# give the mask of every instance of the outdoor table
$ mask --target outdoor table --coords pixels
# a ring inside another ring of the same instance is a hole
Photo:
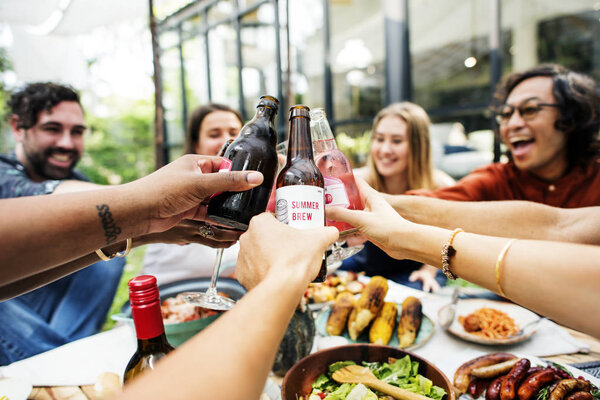
[[[70,386],[48,387],[34,387],[29,399],[36,400],[73,400],[98,399],[95,394],[94,385],[85,385],[83,386]],[[566,328],[569,333],[578,340],[590,346],[590,352],[586,354],[579,353],[545,357],[543,358],[553,361],[565,364],[582,363],[600,360],[600,341],[586,334]],[[277,384],[281,384],[281,378],[271,377]]]
[[[43,381],[52,386],[34,386],[30,399],[97,399],[93,384],[73,386],[74,381],[84,382],[83,376],[79,377],[81,369],[90,369],[85,382],[91,384],[99,373],[109,371],[121,374],[125,364],[135,349],[135,337],[129,326],[121,326],[110,331],[77,341],[51,351],[20,362],[19,368],[4,367],[0,368],[0,374],[5,369],[7,376],[20,376],[27,374],[36,377],[29,380],[34,383]],[[431,361],[448,375],[452,374],[455,368],[476,352],[484,352],[505,351],[517,354],[540,357],[565,364],[574,364],[600,361],[600,341],[588,335],[566,328],[562,328],[550,321],[546,321],[538,328],[538,332],[529,340],[520,344],[503,347],[487,347],[463,341],[444,331],[437,322],[437,310],[449,301],[450,296],[427,294],[389,281],[389,290],[386,300],[401,303],[406,296],[416,296],[421,298],[424,313],[434,320],[436,326],[433,337],[422,346],[411,351]],[[110,348],[117,355],[109,357],[100,350]],[[317,334],[313,351],[317,348],[321,337]],[[271,375],[271,380],[280,385],[281,379]],[[568,349],[573,349],[557,355],[556,349]],[[96,360],[91,366],[89,360]],[[74,368],[81,364],[83,368]],[[95,365],[103,362],[106,365]],[[55,386],[60,383],[64,386]]]

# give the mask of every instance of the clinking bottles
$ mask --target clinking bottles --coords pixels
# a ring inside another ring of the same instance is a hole
[[[315,163],[324,177],[325,187],[325,205],[342,206],[351,209],[362,210],[364,207],[355,181],[350,162],[344,153],[338,149],[333,134],[326,118],[325,110],[321,108],[317,108],[310,112],[311,123],[310,124],[313,143],[315,150]],[[349,230],[354,228],[350,224],[343,222],[326,220],[328,226],[334,226],[341,232]]]
[[[289,120],[290,124],[287,159],[286,164],[277,177],[276,202],[276,213],[278,220],[298,229],[306,229],[323,226],[325,222],[324,203],[324,179],[315,164],[313,157],[310,123],[309,108],[303,105],[297,105],[290,108]],[[324,258],[317,278],[313,282],[323,282],[326,276],[327,266]]]
[[[129,282],[129,296],[133,319],[136,332],[138,347],[125,369],[123,381],[126,383],[147,369],[154,369],[155,363],[168,353],[174,349],[168,342],[166,338],[161,312],[159,295],[156,278],[150,275],[144,275],[133,278]]]
[[[233,171],[256,170],[263,174],[264,180],[261,185],[248,191],[238,192],[226,192],[216,195],[210,200],[208,208],[208,218],[220,224],[240,230],[247,230],[250,219],[254,216],[265,211],[273,184],[278,164],[276,148],[277,136],[274,126],[274,119],[277,113],[279,104],[278,100],[271,96],[262,96],[258,104],[256,113],[253,119],[242,128],[238,137],[226,150],[220,171]]]

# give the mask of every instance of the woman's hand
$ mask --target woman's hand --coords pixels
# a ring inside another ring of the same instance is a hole
[[[351,210],[340,207],[326,207],[326,214],[327,219],[346,222],[357,228],[361,234],[392,257],[398,259],[405,259],[407,255],[402,246],[404,238],[413,224],[400,216],[383,198],[380,194],[369,186],[364,180],[357,178],[356,181],[365,205],[364,210]]]
[[[296,229],[280,222],[270,213],[263,213],[253,218],[250,222],[248,231],[240,237],[240,250],[236,267],[236,278],[249,290],[255,286],[267,276],[284,281],[297,277],[303,280],[306,285],[315,278],[319,270],[324,252],[340,235],[335,227],[327,227],[302,230]]]
[[[409,277],[409,282],[422,281],[422,290],[426,292],[434,292],[439,291],[440,287],[439,283],[435,279],[438,269],[435,267],[425,264],[418,270],[413,271]]]
[[[255,171],[238,171],[218,173],[222,158],[187,154],[149,175],[130,184],[134,191],[131,198],[144,199],[150,212],[147,233],[166,231],[183,219],[204,220],[206,215],[206,205],[200,204],[213,194],[228,191],[241,191],[248,190],[261,184],[263,180],[262,173]]]

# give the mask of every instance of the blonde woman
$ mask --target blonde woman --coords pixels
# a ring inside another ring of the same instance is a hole
[[[391,194],[400,194],[413,189],[434,189],[454,185],[454,180],[442,171],[434,169],[432,160],[429,130],[430,120],[424,108],[409,102],[393,103],[382,110],[374,118],[370,150],[366,166],[354,171],[355,175],[364,179],[368,184],[379,192]],[[365,271],[369,275],[381,275],[400,283],[426,291],[436,291],[446,280],[437,268],[408,260],[396,260],[390,257],[371,243],[367,242],[364,249],[355,256],[345,261],[342,268],[357,271]]]

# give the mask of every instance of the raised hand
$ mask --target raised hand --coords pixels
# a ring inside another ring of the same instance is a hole
[[[313,280],[319,271],[323,255],[327,247],[333,243],[339,236],[338,230],[333,227],[326,227],[302,230],[290,227],[280,222],[271,213],[263,213],[253,218],[250,223],[248,231],[240,237],[240,251],[236,268],[236,278],[248,289],[254,287],[267,276],[285,280],[292,275],[300,274],[307,284]]]

